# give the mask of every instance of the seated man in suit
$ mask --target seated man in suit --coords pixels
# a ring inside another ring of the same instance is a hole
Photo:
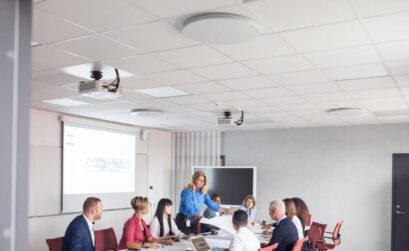
[[[76,217],[69,225],[65,233],[63,243],[63,251],[95,251],[95,237],[93,227],[94,221],[99,220],[102,214],[102,204],[100,199],[95,197],[90,197],[85,200],[83,207],[83,214]]]
[[[248,216],[246,212],[242,210],[238,210],[234,212],[232,219],[233,226],[236,231],[236,234],[230,242],[229,251],[255,251],[260,249],[260,243],[256,235],[247,228],[248,222]]]
[[[278,247],[275,251],[291,251],[294,244],[298,239],[298,234],[297,229],[293,222],[285,215],[286,210],[285,203],[281,200],[275,200],[270,203],[269,214],[272,219],[277,222],[277,224],[272,233],[271,241],[266,245],[269,246],[278,243]]]

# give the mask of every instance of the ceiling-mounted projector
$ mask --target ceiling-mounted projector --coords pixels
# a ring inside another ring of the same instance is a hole
[[[225,127],[237,126],[241,126],[243,124],[244,120],[244,111],[241,111],[241,115],[240,118],[236,121],[233,119],[232,114],[230,111],[226,111],[223,113],[224,117],[220,118],[218,118],[218,126]]]
[[[111,82],[109,82],[102,80],[103,74],[101,71],[96,70],[92,71],[90,77],[94,80],[85,81],[81,81],[78,86],[78,91],[81,95],[97,99],[111,99],[120,97],[123,93],[122,89],[119,85],[120,79],[118,71],[115,67],[116,79]]]

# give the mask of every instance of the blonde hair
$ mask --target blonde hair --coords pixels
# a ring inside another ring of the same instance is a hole
[[[191,181],[187,186],[192,192],[195,192],[195,187],[194,183],[196,179],[198,179],[201,175],[204,179],[204,184],[200,190],[202,194],[206,194],[207,192],[207,178],[204,172],[202,171],[196,171],[193,175]]]
[[[148,199],[147,197],[137,196],[131,200],[131,205],[135,212],[140,212],[144,210],[144,209],[148,207]]]
[[[246,203],[248,199],[252,200],[253,204],[253,207],[251,209],[255,208],[256,204],[256,200],[254,196],[250,194],[249,194],[245,196],[242,202],[242,204],[245,208],[246,207]]]

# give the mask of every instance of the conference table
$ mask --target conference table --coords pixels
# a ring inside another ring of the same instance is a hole
[[[204,237],[211,250],[221,250],[229,247],[230,242],[232,237],[232,235],[220,231],[218,235],[198,235]],[[187,250],[196,250],[191,240],[184,240],[182,239],[178,242],[174,242],[173,245],[163,245],[157,248],[142,248],[141,251],[146,251],[159,250],[157,251],[166,250],[182,251]],[[261,230],[255,229],[251,229],[255,234],[261,242],[267,243],[271,236],[262,235]],[[122,250],[125,251],[127,250]]]

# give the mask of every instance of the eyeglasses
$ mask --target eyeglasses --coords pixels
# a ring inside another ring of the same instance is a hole
[[[203,179],[197,179],[198,182],[204,183],[206,181]]]

